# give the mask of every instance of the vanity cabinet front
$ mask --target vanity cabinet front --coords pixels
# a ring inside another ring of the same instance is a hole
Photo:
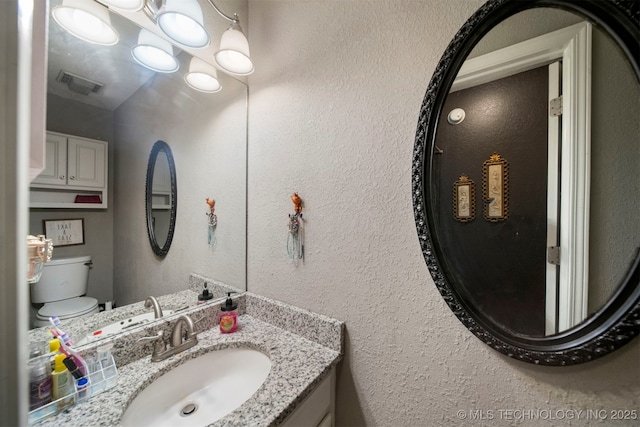
[[[334,426],[335,406],[335,367],[328,377],[323,380],[289,417],[288,416],[282,425],[284,427],[329,427]]]
[[[30,201],[31,208],[107,208],[107,184],[108,146],[106,142],[52,132],[47,132],[45,158],[45,170],[31,182]]]

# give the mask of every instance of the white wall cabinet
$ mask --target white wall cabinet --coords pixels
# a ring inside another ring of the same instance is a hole
[[[283,423],[282,427],[330,427],[335,425],[335,368],[333,368],[329,376],[322,381],[313,391]]]
[[[106,142],[52,132],[46,132],[45,170],[32,181],[30,189],[30,208],[82,208],[87,209],[98,208],[102,209],[107,208],[108,170],[108,146]]]

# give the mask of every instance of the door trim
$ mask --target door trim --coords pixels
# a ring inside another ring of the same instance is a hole
[[[589,22],[582,22],[484,55],[466,60],[462,66],[451,88],[453,92],[493,81],[536,68],[558,59],[562,60],[562,73],[563,111],[561,125],[562,150],[561,155],[561,193],[568,202],[560,204],[560,262],[557,301],[559,314],[557,327],[560,331],[568,329],[582,322],[587,316],[589,264],[589,217],[591,118],[591,61],[592,27]]]

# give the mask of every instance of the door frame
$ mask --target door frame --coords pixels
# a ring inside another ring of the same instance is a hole
[[[451,88],[453,92],[506,77],[536,68],[557,60],[562,60],[562,117],[560,121],[561,161],[560,193],[568,203],[561,203],[559,209],[560,232],[550,229],[548,246],[560,246],[560,262],[557,275],[557,291],[552,279],[547,279],[546,306],[546,332],[551,334],[568,329],[582,322],[587,316],[589,264],[589,228],[591,117],[591,61],[592,27],[589,22],[582,22],[487,54],[466,60],[460,70]],[[557,139],[558,133],[552,124],[549,128],[550,139]]]

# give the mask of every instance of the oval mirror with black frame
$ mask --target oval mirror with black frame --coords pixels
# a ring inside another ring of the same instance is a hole
[[[640,3],[632,1],[489,0],[464,24],[444,53],[431,80],[421,108],[414,149],[412,190],[417,231],[425,260],[437,288],[453,312],[472,333],[495,350],[521,361],[544,365],[572,365],[596,359],[626,344],[640,333],[640,230],[637,219],[640,208],[640,146],[638,142],[640,85]],[[566,16],[568,27],[552,28],[543,36],[523,40],[528,25],[536,27],[534,15],[552,13],[542,26]],[[506,36],[507,23],[518,29],[515,41]],[[502,62],[485,66],[496,53]],[[614,76],[612,61],[618,61],[619,75]],[[533,55],[525,49],[537,49],[546,53]],[[557,49],[546,48],[559,40]]]
[[[150,244],[155,255],[161,258],[166,256],[170,248],[175,229],[177,206],[177,182],[175,165],[171,149],[166,142],[159,140],[153,146],[150,154],[147,168],[145,197],[147,230]]]

